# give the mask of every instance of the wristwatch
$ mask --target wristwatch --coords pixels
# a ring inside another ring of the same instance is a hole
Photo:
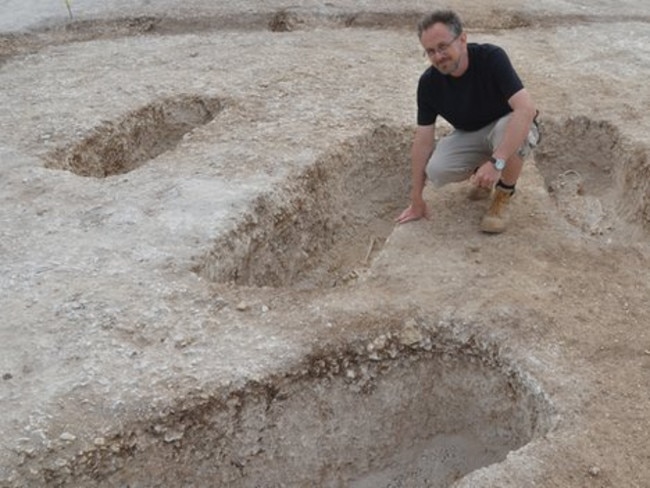
[[[506,165],[506,161],[503,159],[499,159],[492,157],[491,155],[490,160],[498,171],[502,171],[504,169]]]

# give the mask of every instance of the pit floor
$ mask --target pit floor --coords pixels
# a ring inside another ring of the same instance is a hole
[[[74,24],[69,24],[65,4],[35,13],[26,2],[3,1],[0,74],[0,308],[0,410],[0,484],[18,487],[45,467],[62,467],[74,453],[96,448],[130,422],[143,422],[195,391],[210,392],[286,370],[319,345],[381,335],[386,317],[445,323],[459,336],[481,336],[497,344],[511,362],[535,377],[556,408],[557,422],[552,430],[496,464],[468,475],[457,486],[646,487],[650,478],[650,370],[648,243],[650,176],[648,161],[650,87],[650,8],[641,2],[571,1],[450,3],[464,17],[471,41],[497,43],[506,49],[541,111],[554,145],[526,166],[513,207],[513,222],[508,232],[495,238],[477,232],[482,207],[466,202],[462,185],[427,193],[432,219],[393,228],[370,263],[361,258],[334,272],[353,278],[336,287],[297,290],[289,286],[248,286],[214,282],[195,272],[219,238],[232,231],[262,194],[282,200],[273,190],[335,150],[353,159],[363,157],[363,146],[350,142],[381,127],[414,126],[416,81],[425,64],[410,21],[431,6],[426,2],[266,2],[260,10],[253,1],[133,3],[73,2]],[[148,104],[186,94],[223,101],[222,110],[169,151],[127,173],[96,179],[44,166],[50,151],[77,143],[105,121],[116,121]],[[605,171],[611,189],[592,193],[588,185],[569,196],[549,191],[549,182],[571,170],[593,182]],[[397,212],[407,204],[407,187],[399,201],[385,204]],[[554,160],[563,160],[561,173],[554,173]],[[409,172],[407,155],[400,163]]]

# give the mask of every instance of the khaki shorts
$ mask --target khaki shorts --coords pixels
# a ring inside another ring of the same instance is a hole
[[[471,131],[454,130],[448,135],[439,140],[426,168],[427,177],[435,187],[440,187],[446,184],[466,180],[475,172],[477,168],[488,160],[492,155],[494,150],[499,144],[503,137],[507,123],[511,115],[509,114],[477,131]],[[538,123],[534,121],[523,145],[518,149],[517,154],[524,160],[538,144],[540,137]]]

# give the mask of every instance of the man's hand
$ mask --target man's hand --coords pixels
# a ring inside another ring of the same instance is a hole
[[[492,188],[498,181],[501,175],[501,172],[497,170],[491,162],[488,161],[481,165],[473,177],[473,181],[477,186],[487,188]]]
[[[403,224],[412,221],[418,220],[422,218],[429,219],[429,210],[425,202],[421,201],[422,202],[413,203],[406,209],[395,219],[398,224]]]

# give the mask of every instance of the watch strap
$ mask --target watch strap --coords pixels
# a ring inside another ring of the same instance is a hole
[[[498,159],[493,156],[490,156],[489,161],[494,165],[497,170],[502,171],[505,167],[505,160],[501,159],[501,160]]]

